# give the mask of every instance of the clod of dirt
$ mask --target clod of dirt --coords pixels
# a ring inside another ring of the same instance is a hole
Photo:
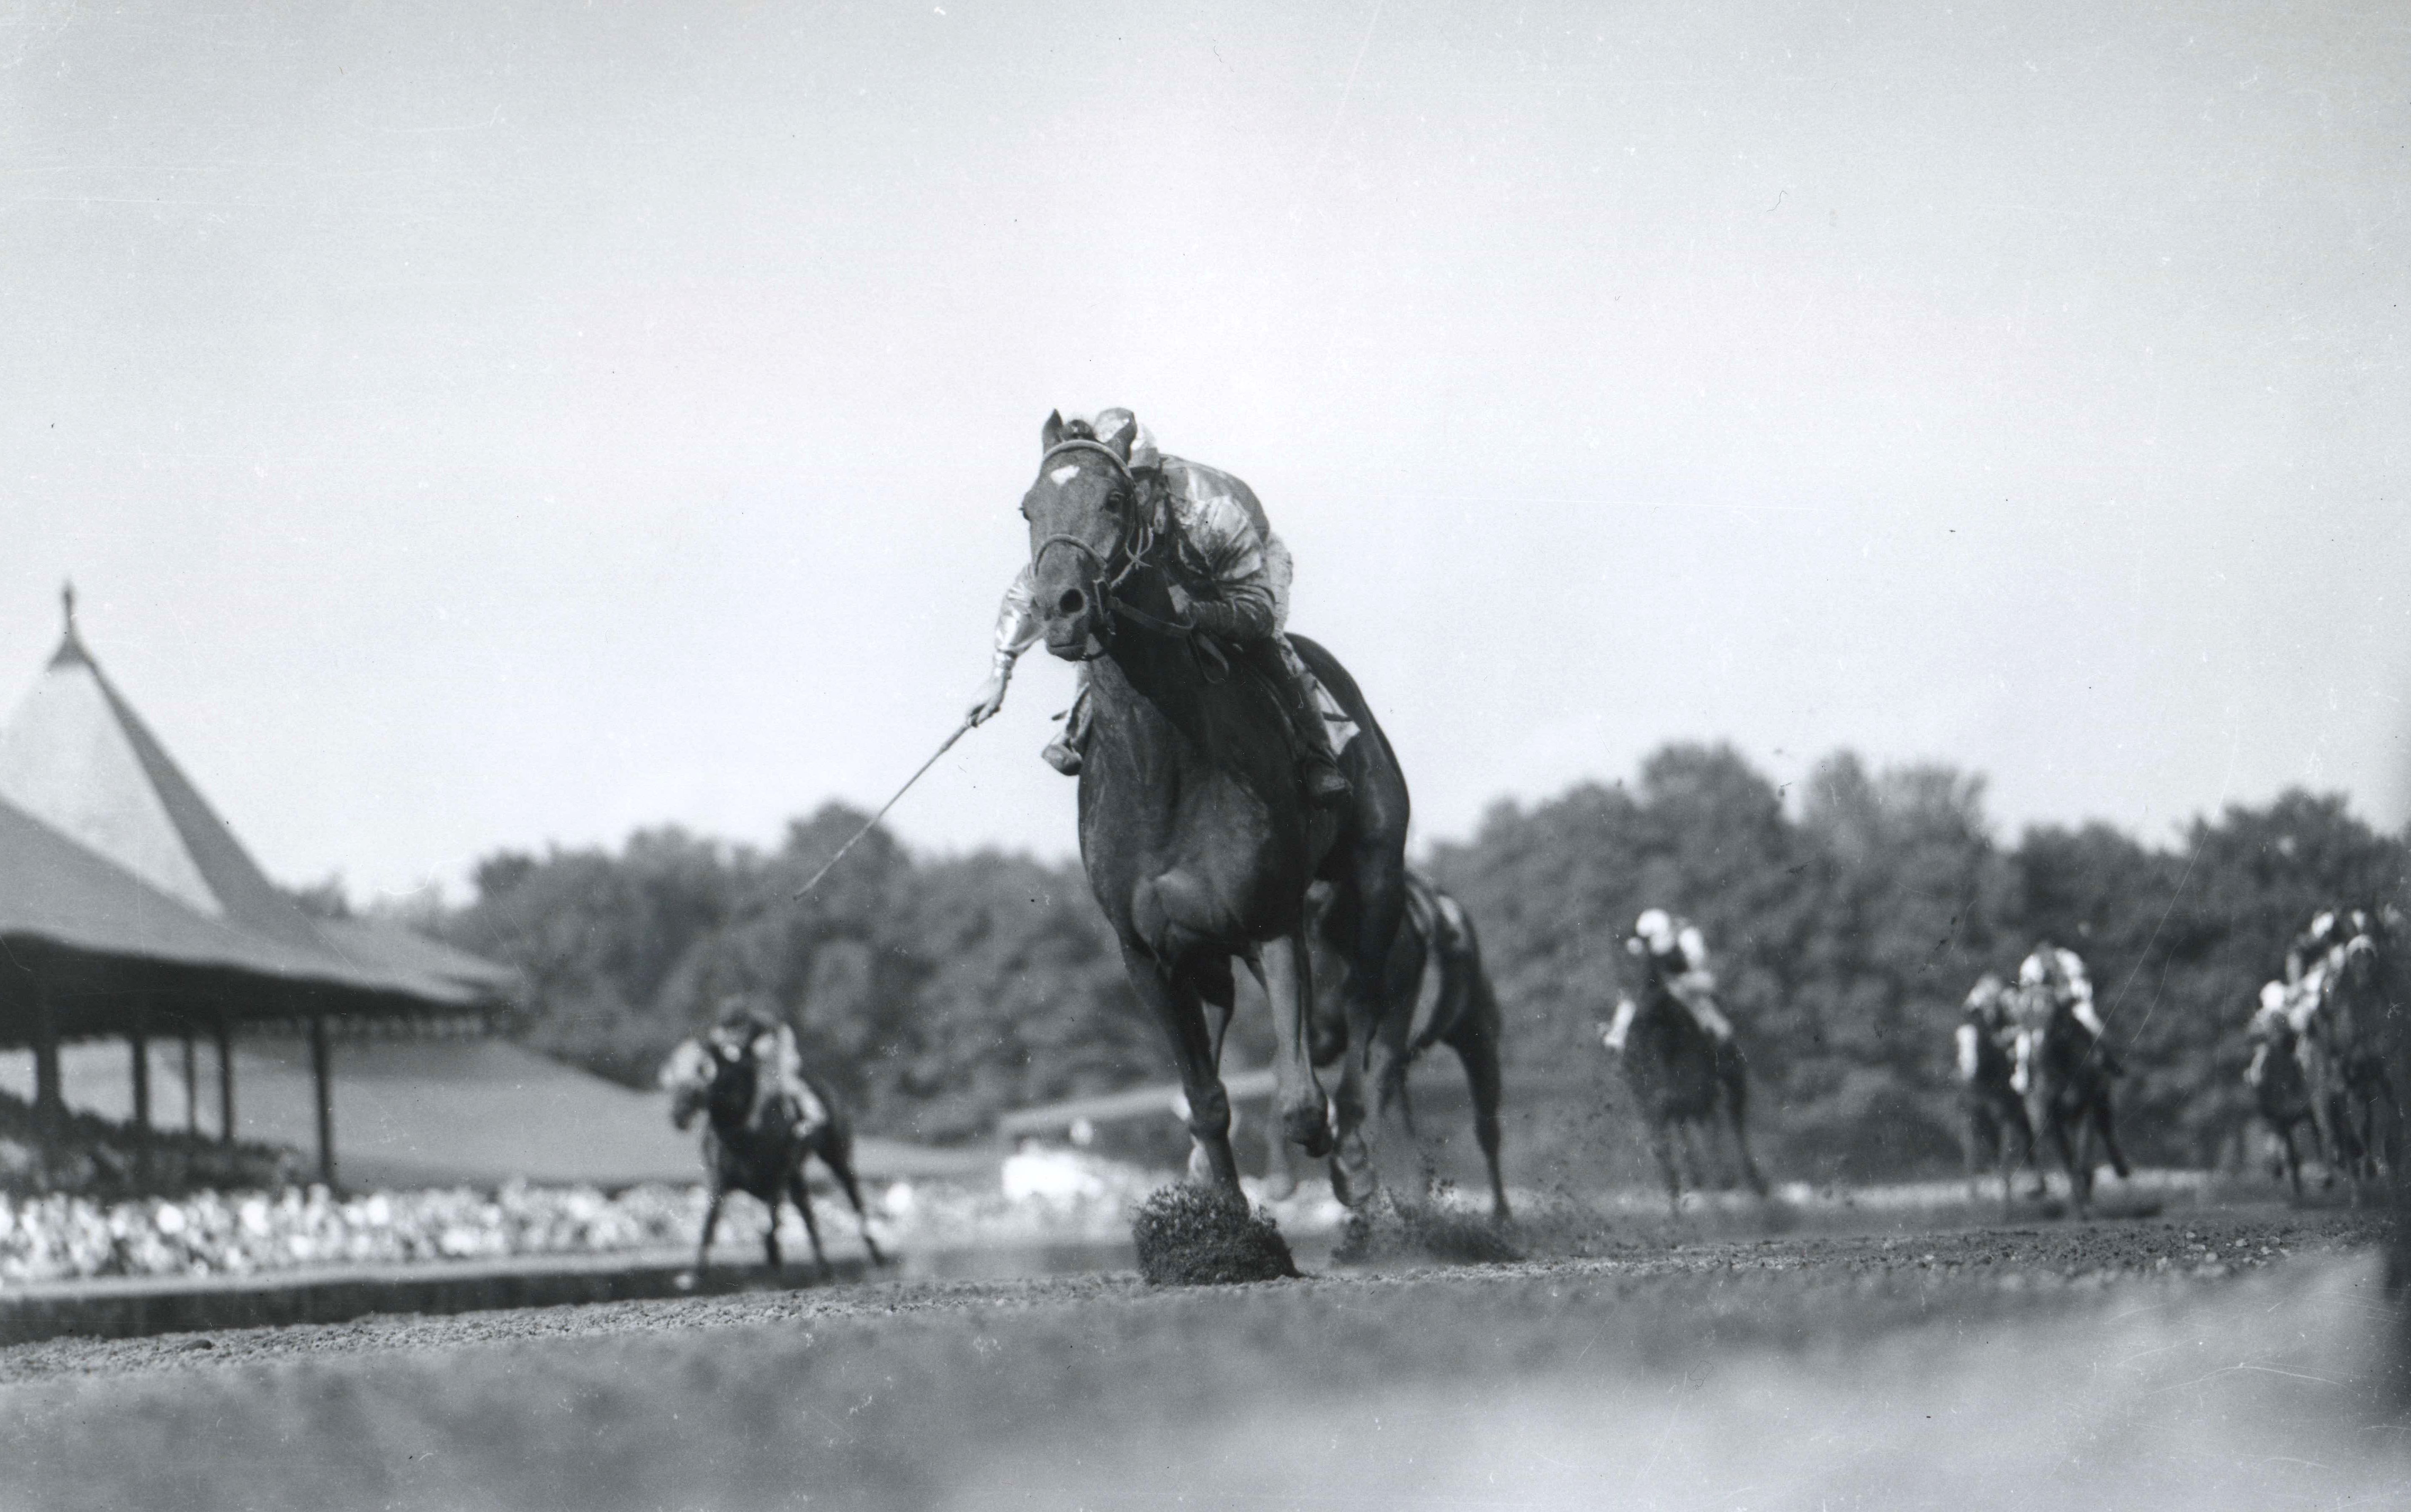
[[[1242,1196],[1220,1189],[1183,1182],[1156,1190],[1142,1202],[1133,1219],[1132,1233],[1141,1276],[1151,1284],[1220,1284],[1298,1277],[1290,1248],[1267,1211],[1250,1209]]]
[[[1356,1264],[1398,1259],[1425,1259],[1453,1264],[1512,1263],[1526,1258],[1504,1227],[1492,1220],[1462,1212],[1428,1208],[1390,1209],[1378,1215],[1351,1212],[1332,1258],[1342,1263]]]

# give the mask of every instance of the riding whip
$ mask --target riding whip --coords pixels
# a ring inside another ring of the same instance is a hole
[[[879,811],[854,834],[793,896],[793,901],[802,901],[852,848],[872,830],[904,795],[978,720],[967,715],[933,754],[897,791]]]

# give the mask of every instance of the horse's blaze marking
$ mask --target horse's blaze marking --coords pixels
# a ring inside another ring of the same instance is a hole
[[[1065,485],[1074,477],[1077,476],[1080,470],[1078,466],[1074,464],[1068,464],[1053,470],[1048,474],[1050,481],[1059,487]]]

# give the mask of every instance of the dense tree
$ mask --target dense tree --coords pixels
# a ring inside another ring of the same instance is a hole
[[[1980,778],[1932,764],[1873,771],[1848,752],[1820,762],[1791,800],[1728,746],[1681,744],[1653,755],[1630,785],[1585,784],[1529,809],[1500,803],[1468,841],[1436,846],[1427,863],[1476,915],[1506,1013],[1509,1074],[1520,1098],[1598,1100],[1608,1076],[1596,1028],[1634,977],[1622,943],[1642,908],[1665,905],[1695,919],[1710,939],[1725,1003],[1750,1052],[1775,1164],[1792,1176],[1863,1176],[1945,1167],[1956,1161],[1950,1044],[1961,997],[1980,971],[2010,972],[2038,939],[2079,949],[2132,1071],[2121,1093],[2131,1150],[2145,1160],[2198,1162],[2218,1158],[2246,1118],[2240,1031],[2258,982],[2278,972],[2286,942],[2318,907],[2370,901],[2403,884],[2404,843],[2371,831],[2339,799],[2290,792],[2264,808],[2231,807],[2157,849],[2107,826],[2032,828],[2007,849],[1991,833]],[[444,934],[522,969],[530,988],[514,1030],[530,1043],[606,1075],[642,1085],[672,1044],[735,1001],[786,1016],[876,1129],[942,1140],[976,1134],[1004,1108],[1164,1078],[1168,1063],[1125,983],[1117,949],[1078,867],[1013,856],[915,857],[876,830],[803,901],[793,895],[864,818],[834,804],[800,821],[767,854],[665,829],[639,832],[619,849],[494,854],[475,869],[476,900],[441,920]],[[1269,1039],[1257,1007],[1234,1029],[1235,1060],[1260,1062]],[[340,888],[311,888],[314,908],[340,909]]]

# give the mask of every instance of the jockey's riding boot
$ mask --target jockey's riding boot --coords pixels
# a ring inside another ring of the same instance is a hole
[[[1319,807],[1339,807],[1349,800],[1352,790],[1346,777],[1338,771],[1330,744],[1329,731],[1302,662],[1278,635],[1273,639],[1274,654],[1265,659],[1277,675],[1273,679],[1299,742],[1299,777],[1310,802]]]
[[[1063,721],[1062,730],[1042,750],[1042,758],[1064,776],[1076,776],[1082,771],[1084,751],[1089,733],[1089,716],[1088,690],[1084,679]]]

